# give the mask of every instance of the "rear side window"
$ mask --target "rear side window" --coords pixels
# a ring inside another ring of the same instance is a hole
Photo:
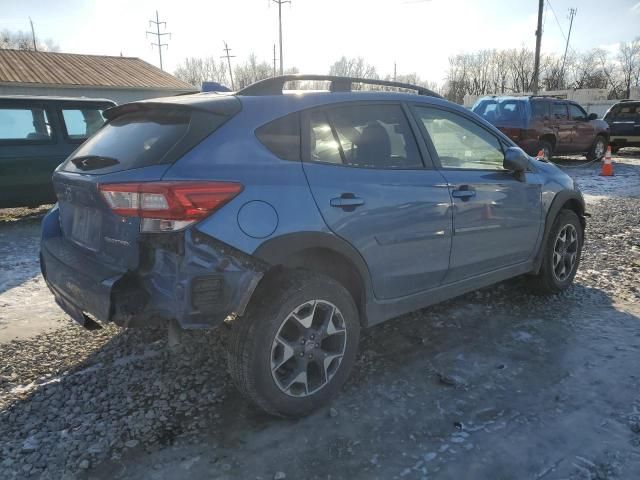
[[[0,141],[16,141],[33,142],[50,141],[52,137],[50,124],[46,111],[42,108],[0,108]]]
[[[544,101],[531,101],[532,117],[535,119],[543,119],[549,115],[549,103]]]
[[[325,163],[333,163],[364,168],[393,169],[404,169],[423,168],[423,163],[416,142],[404,113],[399,105],[353,105],[312,112],[310,116],[310,160]]]
[[[300,122],[298,113],[293,113],[264,125],[256,130],[256,136],[264,146],[281,159],[296,161],[300,161]]]
[[[105,122],[103,115],[103,110],[95,107],[86,107],[88,108],[68,109],[62,109],[62,114],[67,135],[71,140],[83,140],[94,134],[102,127]]]
[[[617,119],[640,120],[640,104],[632,104],[630,105],[626,105],[617,107],[617,109],[613,112],[612,117]]]
[[[553,106],[553,115],[555,119],[564,120],[568,119],[567,107],[566,104],[562,103],[554,103]]]

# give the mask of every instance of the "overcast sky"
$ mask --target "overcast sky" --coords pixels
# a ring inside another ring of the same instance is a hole
[[[538,0],[294,0],[283,7],[284,53],[285,68],[296,65],[302,73],[326,73],[330,64],[342,56],[361,56],[376,67],[379,74],[391,74],[395,60],[399,74],[416,72],[424,79],[442,82],[446,73],[448,55],[485,48],[534,47]],[[62,52],[134,56],[158,65],[157,50],[150,47],[151,37],[145,37],[149,19],[154,18],[156,8],[172,34],[168,49],[163,52],[165,70],[172,71],[185,56],[220,56],[225,39],[237,60],[244,60],[252,51],[261,59],[272,61],[273,45],[277,40],[277,6],[268,0],[153,0],[0,0],[0,29],[29,30],[28,16],[33,19],[37,36],[42,39],[51,38],[59,45]],[[596,47],[615,49],[618,43],[640,36],[640,2],[636,0],[551,0],[547,4],[542,45],[544,52],[564,52],[564,39],[569,27],[568,8],[578,7],[571,38],[571,47],[581,51]]]

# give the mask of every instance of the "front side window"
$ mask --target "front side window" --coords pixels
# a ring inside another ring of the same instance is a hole
[[[564,120],[568,119],[567,107],[566,104],[562,103],[554,103],[553,108],[553,114],[554,118],[560,120]]]
[[[0,141],[47,141],[51,140],[51,130],[47,113],[43,108],[0,108]]]
[[[586,112],[576,105],[572,104],[569,104],[569,109],[570,115],[572,120],[582,121],[586,121],[587,120],[587,116]]]
[[[422,160],[415,139],[402,109],[397,105],[354,105],[314,111],[310,113],[310,161],[339,164],[363,168],[396,169],[423,168]]]
[[[73,140],[84,140],[99,130],[105,122],[103,115],[103,110],[96,107],[85,107],[87,108],[69,109],[62,109],[62,113],[68,137]]]
[[[499,139],[475,123],[456,113],[433,108],[417,107],[416,112],[419,120],[424,126],[435,148],[443,168],[503,170],[504,155]]]

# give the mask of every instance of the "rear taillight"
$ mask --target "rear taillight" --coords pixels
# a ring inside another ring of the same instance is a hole
[[[141,231],[148,232],[165,232],[179,230],[209,215],[235,197],[243,188],[241,184],[228,182],[143,182],[134,183],[103,184],[99,186],[100,192],[113,212],[121,216],[136,217],[141,218]]]

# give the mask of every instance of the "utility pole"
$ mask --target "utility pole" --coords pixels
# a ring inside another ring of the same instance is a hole
[[[564,77],[563,78],[564,71],[566,58],[569,44],[572,27],[573,21],[575,16],[577,12],[577,8],[570,8],[569,11],[570,21],[570,25],[568,34],[566,42],[565,50],[563,58],[562,67],[560,73],[560,79],[561,81]]]
[[[223,50],[227,53],[219,58],[226,58],[228,63],[229,72],[232,90],[235,91],[234,81],[233,80],[233,76],[230,59],[235,57],[234,55],[230,55],[230,49],[227,44],[225,40],[224,42],[225,46]]]
[[[395,82],[397,78],[397,74],[396,63],[394,60],[394,66],[393,81]]]
[[[276,58],[277,60],[276,53],[276,45],[274,42],[273,47],[273,75],[275,78],[276,74]]]
[[[163,70],[162,53],[162,47],[168,47],[168,43],[162,43],[162,37],[168,34],[171,39],[171,33],[167,32],[160,33],[160,25],[163,24],[166,30],[166,22],[160,22],[158,12],[156,9],[156,21],[150,20],[149,22],[149,26],[154,25],[156,26],[156,32],[147,31],[146,34],[156,36],[157,42],[155,43],[151,43],[152,46],[157,46],[159,51],[159,55],[160,69]]]
[[[536,35],[536,49],[535,53],[534,74],[532,85],[533,94],[538,94],[539,71],[540,59],[540,55],[542,32],[542,25],[544,5],[544,0],[539,0],[538,15]]]
[[[271,0],[278,5],[279,32],[279,69],[280,75],[283,75],[283,56],[282,33],[282,5],[286,3],[292,4],[290,0]]]
[[[31,17],[29,17],[29,19],[31,27],[33,44],[34,51],[37,51],[37,46],[34,28],[33,23]]]

